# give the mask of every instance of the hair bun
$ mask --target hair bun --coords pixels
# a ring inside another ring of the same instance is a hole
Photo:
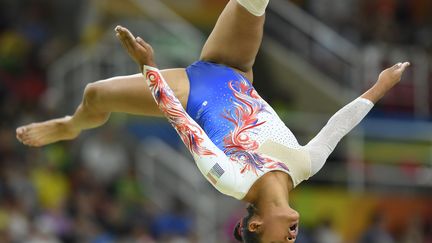
[[[240,222],[238,222],[235,228],[234,227],[234,231],[233,234],[236,240],[240,242],[243,242],[243,238],[241,234],[241,230],[242,230],[240,227]]]

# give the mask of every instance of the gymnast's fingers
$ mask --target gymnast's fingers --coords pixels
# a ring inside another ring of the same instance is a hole
[[[136,40],[141,46],[147,49],[149,48],[147,47],[151,46],[140,37],[137,37]]]
[[[136,40],[139,45],[145,49],[148,53],[149,54],[151,54],[152,55],[154,51],[153,50],[152,46],[146,42],[140,37],[137,37]]]
[[[410,67],[410,63],[408,62],[400,62],[396,64],[392,67],[395,70],[403,72],[409,65]]]
[[[406,68],[410,66],[410,63],[409,62],[405,62],[401,64],[400,67],[401,72],[404,72]]]
[[[394,71],[394,75],[396,75],[398,80],[400,80],[405,70],[409,65],[410,67],[410,63],[408,62],[403,62],[405,63],[400,63],[396,64],[397,66],[396,70]]]
[[[119,33],[117,33],[116,36],[120,41],[120,42],[124,49],[126,49],[129,53],[130,49],[130,46],[125,43],[122,39]]]
[[[130,40],[134,40],[135,39],[132,33],[126,28],[121,26],[117,26],[115,29],[116,32],[120,34],[120,36],[124,39]]]
[[[136,42],[134,37],[131,32],[127,29],[123,27],[119,26],[118,25],[115,29],[115,30],[117,33],[116,35],[119,39],[124,47],[129,51],[133,51],[135,50]]]

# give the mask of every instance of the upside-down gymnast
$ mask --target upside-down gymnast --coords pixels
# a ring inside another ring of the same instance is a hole
[[[356,126],[380,98],[399,82],[409,62],[399,63],[381,72],[376,83],[366,92],[333,115],[321,131],[305,146],[300,145],[272,108],[261,98],[252,86],[253,78],[252,67],[262,39],[265,10],[269,0],[231,0],[224,9],[202,50],[200,60],[185,68],[158,70],[154,61],[152,47],[141,38],[135,38],[125,27],[116,27],[117,36],[130,55],[140,67],[142,74],[117,77],[88,84],[85,89],[82,102],[73,115],[38,123],[34,123],[17,128],[17,139],[29,146],[41,146],[61,140],[74,139],[82,130],[100,126],[106,122],[111,112],[122,112],[150,116],[164,115],[174,127],[191,153],[200,171],[213,186],[222,193],[249,203],[247,215],[241,219],[234,230],[234,237],[241,242],[294,242],[298,233],[299,214],[289,206],[289,192],[301,182],[312,176],[320,170],[340,139]]]

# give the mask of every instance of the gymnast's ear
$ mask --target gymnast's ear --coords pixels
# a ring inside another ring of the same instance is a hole
[[[257,233],[261,232],[262,227],[263,223],[261,219],[258,217],[254,217],[250,219],[247,226],[249,231],[252,232]]]

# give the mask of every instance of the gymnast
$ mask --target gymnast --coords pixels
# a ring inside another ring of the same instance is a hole
[[[363,119],[377,101],[399,82],[404,71],[410,64],[406,62],[397,64],[381,72],[376,83],[362,95],[338,111],[308,144],[301,147],[292,133],[284,124],[269,104],[263,100],[252,86],[253,76],[252,67],[262,39],[265,10],[269,0],[230,0],[217,21],[202,50],[200,60],[185,68],[157,70],[152,47],[140,37],[135,38],[129,30],[121,26],[115,28],[117,36],[129,54],[139,66],[142,74],[116,77],[88,84],[85,89],[82,102],[73,115],[19,127],[16,132],[17,139],[26,145],[37,147],[63,140],[75,139],[82,130],[100,126],[108,120],[111,112],[120,112],[148,116],[165,116],[173,126],[192,155],[201,173],[221,193],[249,203],[247,215],[241,219],[234,230],[234,237],[241,242],[294,242],[298,234],[299,214],[289,206],[289,193],[293,188],[319,171],[339,141]]]

